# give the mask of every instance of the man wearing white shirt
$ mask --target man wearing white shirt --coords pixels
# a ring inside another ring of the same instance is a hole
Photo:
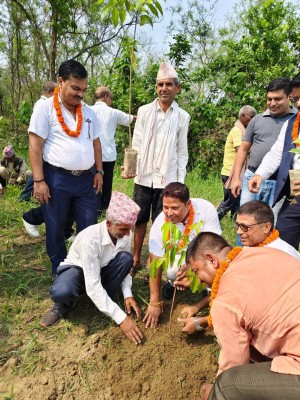
[[[190,118],[189,114],[178,106],[174,99],[180,91],[180,86],[177,73],[169,63],[161,63],[157,76],[156,91],[158,97],[155,101],[139,108],[133,136],[132,147],[138,152],[137,169],[137,175],[134,180],[135,184],[134,191],[134,200],[141,208],[136,225],[134,235],[134,265],[138,267],[140,263],[140,257],[147,226],[151,213],[152,223],[162,210],[161,192],[169,182],[184,182],[188,157],[187,137]]]
[[[188,187],[184,184],[177,182],[173,182],[166,186],[162,193],[163,203],[163,210],[156,219],[151,228],[149,242],[150,261],[158,258],[163,257],[165,252],[163,247],[164,245],[162,235],[162,226],[168,221],[176,225],[183,235],[188,230],[188,237],[190,242],[196,235],[195,229],[190,230],[190,226],[202,221],[201,232],[205,232],[210,231],[218,234],[222,233],[217,212],[214,206],[209,202],[203,199],[190,199]],[[150,300],[144,320],[146,327],[155,327],[162,312],[162,305],[160,289],[161,287],[162,271],[160,270],[155,279],[150,278],[149,282],[150,288]],[[175,258],[174,266],[167,269],[167,277],[169,281],[163,288],[163,293],[165,298],[171,298],[173,285],[169,282],[175,281],[177,272],[182,265],[178,265]]]
[[[58,276],[50,289],[51,297],[54,303],[52,308],[45,314],[41,322],[44,328],[55,324],[62,318],[67,317],[77,298],[86,293],[100,311],[113,319],[120,327],[128,338],[136,344],[141,342],[142,334],[136,324],[128,315],[134,310],[138,318],[140,318],[140,310],[131,292],[132,278],[129,274],[133,259],[130,253],[132,236],[131,229],[135,222],[140,208],[129,198],[124,193],[113,192],[110,204],[107,211],[106,220],[98,224],[90,226],[78,234],[69,251],[68,255],[58,268]],[[114,300],[121,286],[124,298],[126,313],[122,310]]]
[[[112,101],[112,91],[107,87],[97,87],[95,94],[96,104],[90,107],[95,111],[101,128],[100,139],[102,147],[102,161],[104,174],[103,179],[103,185],[101,193],[98,197],[100,201],[97,205],[98,211],[107,209],[110,201],[112,189],[113,177],[114,168],[117,154],[116,151],[115,137],[116,131],[118,125],[128,127],[130,123],[136,119],[136,116],[127,114],[111,107]]]
[[[300,240],[300,180],[294,180],[292,190],[299,194],[295,196],[291,196],[290,188],[289,169],[300,169],[300,155],[290,152],[297,146],[293,141],[299,137],[299,132],[300,112],[284,124],[277,140],[270,150],[265,156],[255,174],[249,181],[249,190],[255,193],[259,191],[263,179],[267,179],[271,175],[278,170],[274,199],[274,204],[284,196],[287,196],[278,215],[277,228],[280,233],[280,237],[291,245],[298,251]],[[291,95],[296,107],[300,106],[300,78],[299,74],[291,81]]]
[[[74,217],[78,232],[97,222],[96,195],[101,191],[103,170],[102,169],[102,153],[100,139],[100,128],[94,111],[82,101],[86,91],[88,82],[87,72],[83,65],[72,59],[64,62],[60,65],[58,75],[58,85],[52,97],[37,104],[33,111],[29,127],[29,155],[33,173],[34,185],[34,196],[42,205],[46,228],[46,242],[47,252],[52,264],[52,275],[56,275],[57,267],[66,256],[67,252],[64,237],[64,229],[70,209],[74,209]],[[93,174],[92,167],[97,170]]]

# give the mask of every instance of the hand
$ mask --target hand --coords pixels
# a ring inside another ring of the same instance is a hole
[[[147,309],[146,314],[143,320],[143,321],[146,325],[145,324],[146,328],[151,327],[149,328],[154,328],[157,326],[159,317],[162,313],[162,310],[160,305],[156,306],[152,306],[149,304]]]
[[[238,197],[240,195],[241,189],[241,181],[238,177],[237,179],[232,179],[231,184],[231,192],[234,197]]]
[[[176,278],[173,284],[174,284],[174,286],[177,290],[181,290],[182,291],[190,287],[190,283],[191,283],[186,277],[186,272],[188,269],[187,265],[185,264],[183,264],[180,268],[178,272],[176,274]]]
[[[131,340],[137,345],[140,344],[143,337],[142,333],[135,323],[131,318],[127,316],[124,321],[120,324],[120,327],[127,337]]]
[[[45,181],[40,181],[42,182],[35,182],[34,185],[34,197],[38,200],[40,204],[48,204],[49,200],[51,197],[50,193],[49,188]]]
[[[194,322],[195,317],[190,317],[188,318],[177,318],[177,321],[184,324],[184,326],[181,332],[189,334],[193,334],[197,332]],[[201,326],[209,324],[207,322],[207,317],[199,317],[198,319],[199,323]]]
[[[185,306],[182,310],[180,314],[181,319],[182,318],[186,318],[193,317],[199,312],[199,307],[196,306],[198,305],[194,305],[190,306]]]
[[[133,309],[138,319],[142,318],[141,317],[141,311],[136,301],[133,297],[129,297],[125,299],[124,298],[125,307],[127,314],[130,315],[132,311],[131,308]]]
[[[96,190],[96,194],[100,193],[103,185],[103,178],[102,174],[98,173],[97,172],[94,176],[94,181],[93,186]]]
[[[248,187],[250,191],[254,193],[258,193],[261,186],[262,181],[262,177],[259,175],[255,175],[249,180],[248,185]]]
[[[300,180],[294,180],[293,179],[291,188],[295,196],[300,196]]]
[[[202,397],[201,395],[201,400],[208,400],[208,398],[213,386],[213,384],[205,384],[201,387]]]

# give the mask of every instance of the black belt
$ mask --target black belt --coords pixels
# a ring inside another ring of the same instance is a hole
[[[256,168],[249,166],[248,165],[248,169],[252,172],[255,173],[257,169],[258,168]]]
[[[79,176],[84,175],[90,172],[90,170],[68,170],[61,167],[57,167],[52,165],[47,162],[44,162],[44,165],[48,166],[46,167],[48,168],[55,171],[58,171],[73,175],[74,176]]]

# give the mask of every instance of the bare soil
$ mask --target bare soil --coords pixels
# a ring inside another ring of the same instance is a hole
[[[37,240],[26,237],[21,229],[18,237],[0,246],[5,252],[4,272],[2,276],[1,293],[1,313],[4,323],[0,332],[1,347],[0,364],[0,398],[19,400],[93,400],[176,400],[182,399],[195,400],[200,398],[200,388],[202,384],[213,379],[217,368],[218,346],[210,329],[195,335],[187,336],[180,332],[181,326],[176,320],[185,304],[198,300],[194,294],[184,293],[177,293],[170,330],[169,322],[170,301],[164,303],[164,313],[160,326],[155,330],[145,329],[143,322],[138,323],[144,335],[143,345],[135,346],[110,319],[101,314],[87,297],[83,296],[77,303],[67,320],[63,320],[53,327],[44,330],[40,325],[40,319],[52,304],[47,291],[51,283],[47,263],[46,253],[41,254],[44,244],[44,236]],[[135,296],[145,312],[148,299],[148,285],[143,280],[144,272],[140,271],[134,280],[133,288]],[[13,262],[22,254],[22,262]]]

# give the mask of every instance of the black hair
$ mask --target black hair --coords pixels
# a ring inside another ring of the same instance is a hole
[[[163,189],[162,193],[162,197],[168,197],[180,199],[179,200],[184,203],[187,203],[190,197],[189,193],[189,189],[185,184],[178,182],[171,182]]]
[[[277,91],[282,89],[287,96],[289,95],[291,91],[290,86],[291,81],[290,78],[284,77],[280,77],[282,78],[276,78],[270,82],[266,89],[267,93]]]
[[[81,79],[87,78],[88,74],[84,66],[79,62],[73,59],[71,59],[63,62],[60,66],[58,72],[58,76],[62,78],[63,80],[64,81],[73,76],[74,78]]]
[[[253,215],[254,219],[255,219],[256,223],[263,223],[270,222],[271,224],[271,229],[273,229],[274,225],[274,215],[272,210],[269,206],[269,205],[261,201],[253,200],[255,201],[250,201],[245,203],[241,206],[237,212],[237,215]]]

